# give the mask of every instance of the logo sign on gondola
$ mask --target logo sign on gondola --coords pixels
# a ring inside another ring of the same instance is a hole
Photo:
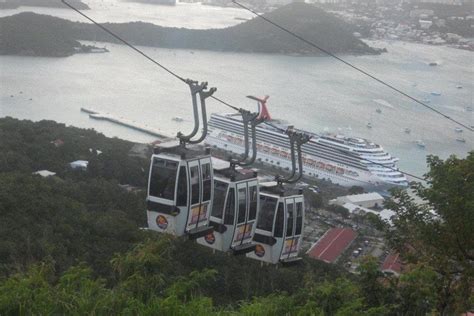
[[[237,233],[235,238],[234,241],[235,242],[247,239],[251,237],[252,227],[252,223],[248,223],[240,226],[237,228]]]
[[[260,244],[257,244],[254,252],[256,256],[261,257],[263,257],[265,255],[265,251],[264,247]]]
[[[211,234],[207,234],[204,238],[207,243],[211,245],[215,243],[215,237],[214,233],[209,233]]]
[[[203,205],[196,206],[191,209],[191,217],[188,225],[192,225],[197,223],[200,222],[207,220],[207,204],[201,204]]]
[[[285,255],[290,253],[294,253],[298,251],[299,236],[294,238],[291,238],[286,240],[285,242],[284,249],[282,255]]]
[[[158,215],[156,219],[156,223],[159,228],[165,230],[168,226],[168,220],[162,215]]]

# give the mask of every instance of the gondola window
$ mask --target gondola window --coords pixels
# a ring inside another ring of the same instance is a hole
[[[279,203],[277,213],[275,225],[275,229],[274,236],[277,237],[281,237],[283,236],[284,222],[284,207],[283,203]]]
[[[293,235],[293,231],[294,209],[294,205],[292,202],[291,204],[287,204],[287,230],[286,234],[287,236],[291,236]]]
[[[186,206],[187,204],[187,178],[186,169],[183,165],[180,169],[178,177],[178,181],[177,194],[178,195],[177,200],[177,206]]]
[[[239,204],[238,213],[238,223],[242,223],[245,221],[246,213],[246,188],[240,188],[238,191],[238,199],[239,201],[238,206]]]
[[[199,173],[199,166],[195,166],[190,168],[191,178],[191,204],[195,204],[199,203],[200,188]]]
[[[214,194],[212,212],[212,216],[221,219],[223,214],[225,199],[228,186],[228,184],[223,182],[217,181],[216,180],[214,184],[215,186],[215,190]]]
[[[178,163],[174,161],[167,161],[156,157],[153,161],[152,169],[150,179],[149,195],[155,197],[163,198],[165,199],[174,200],[175,194],[175,188]]]
[[[300,235],[302,230],[303,220],[303,206],[301,202],[297,202],[299,203],[296,203],[296,230],[295,235]]]
[[[235,199],[235,193],[234,188],[230,188],[227,200],[225,213],[224,224],[229,225],[233,225],[234,223]]]
[[[211,176],[211,168],[209,163],[202,165],[202,169],[203,189],[203,201],[209,201],[211,198],[211,183],[212,185]]]
[[[250,202],[249,209],[249,220],[254,220],[256,217],[257,210],[257,206],[258,200],[257,201],[258,196],[257,191],[257,187],[255,186],[250,186],[249,189],[249,204]]]
[[[261,209],[257,223],[257,228],[267,231],[272,232],[274,218],[277,200],[274,198],[262,196],[260,197]]]

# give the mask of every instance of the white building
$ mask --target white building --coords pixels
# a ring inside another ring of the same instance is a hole
[[[88,161],[82,160],[78,160],[73,162],[72,162],[69,164],[72,169],[77,169],[86,170],[88,166]]]
[[[360,207],[367,208],[379,208],[383,206],[384,198],[378,193],[374,192],[372,193],[368,193],[352,195],[342,196],[335,199],[329,201],[329,204],[335,204],[339,205],[344,206],[344,204],[349,203]]]
[[[57,173],[46,170],[40,170],[32,173],[35,175],[39,175],[43,177],[48,177],[56,175],[56,174]],[[1,3],[1,0],[0,1]]]
[[[420,28],[425,30],[430,28],[432,26],[433,22],[429,20],[420,20],[422,19],[419,20]]]

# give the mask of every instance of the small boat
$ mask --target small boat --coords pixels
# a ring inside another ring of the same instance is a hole
[[[183,120],[184,119],[178,116],[175,117],[173,117],[172,120],[178,122],[182,122]]]
[[[429,66],[438,66],[438,63],[436,62],[431,62],[430,61]]]
[[[367,123],[366,127],[367,125],[367,128],[371,129],[372,128],[372,124],[370,122],[368,123]]]
[[[405,128],[404,131],[406,134],[410,134],[411,133],[411,129],[409,128]]]
[[[380,108],[377,108],[376,111],[378,113],[382,113],[382,112]]]
[[[421,148],[425,148],[426,146],[425,144],[422,140],[418,140],[415,142],[417,146]]]
[[[456,138],[456,141],[463,143],[464,143],[466,142],[465,138],[459,137],[460,138]]]
[[[439,92],[431,92],[431,95],[435,96],[439,96],[442,94]]]
[[[457,127],[454,129],[456,133],[462,133],[463,131],[461,128]]]
[[[457,85],[456,87],[457,89],[461,89],[464,87],[461,85]]]

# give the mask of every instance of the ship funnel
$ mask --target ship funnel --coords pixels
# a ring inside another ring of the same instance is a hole
[[[260,98],[252,96],[246,96],[249,98],[254,100],[258,102],[259,114],[258,119],[263,120],[268,120],[266,121],[272,120],[271,116],[268,110],[266,103],[269,97],[268,95],[263,98]]]

